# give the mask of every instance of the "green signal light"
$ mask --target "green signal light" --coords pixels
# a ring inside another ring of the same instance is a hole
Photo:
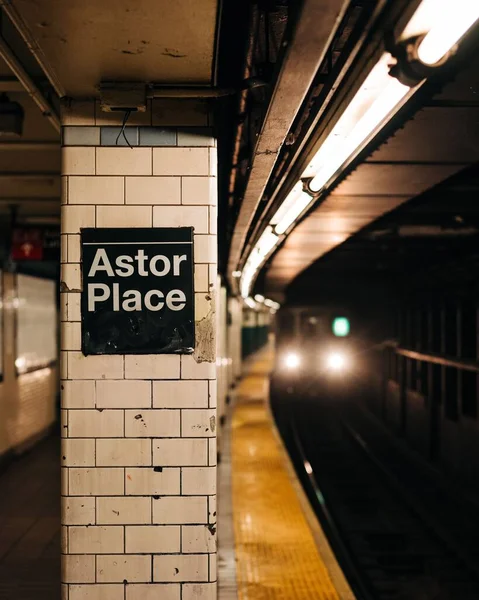
[[[345,317],[338,317],[333,320],[332,327],[333,334],[338,337],[344,337],[348,335],[350,331],[350,325],[349,320]]]

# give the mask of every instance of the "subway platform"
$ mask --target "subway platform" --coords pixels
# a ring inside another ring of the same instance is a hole
[[[273,421],[268,402],[268,377],[273,361],[273,349],[269,345],[246,361],[243,377],[234,395],[227,426],[220,441],[221,449],[219,511],[219,596],[221,600],[341,600],[353,600],[354,596],[308,503]]]

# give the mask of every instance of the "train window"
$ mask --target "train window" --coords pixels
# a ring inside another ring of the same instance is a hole
[[[16,310],[16,358],[15,363],[17,374],[21,374],[49,366],[57,360],[57,324],[56,285],[54,281],[26,275],[18,274],[16,278],[17,287]]]

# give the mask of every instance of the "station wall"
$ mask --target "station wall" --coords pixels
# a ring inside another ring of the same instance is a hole
[[[57,353],[58,355],[57,332],[58,314],[56,300],[56,282],[26,275],[4,272],[0,274],[1,290],[2,323],[0,342],[2,373],[0,384],[0,461],[13,454],[21,453],[49,432],[57,417],[58,377]]]

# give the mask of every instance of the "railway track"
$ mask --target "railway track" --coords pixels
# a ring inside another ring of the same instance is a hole
[[[358,600],[479,600],[479,531],[475,523],[471,523],[471,532],[462,532],[462,543],[458,536],[458,520],[464,525],[464,515],[446,519],[446,523],[438,523],[437,516],[452,509],[436,495],[434,510],[426,511],[406,489],[411,480],[404,483],[386,463],[387,453],[379,457],[353,426],[336,410],[321,410],[321,418],[314,419],[305,411],[290,421],[290,431],[286,438],[298,470],[316,511]],[[310,436],[303,439],[299,432],[314,424],[314,439]]]

